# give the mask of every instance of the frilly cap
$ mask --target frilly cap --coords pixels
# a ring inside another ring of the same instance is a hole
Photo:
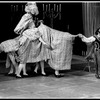
[[[36,4],[36,2],[28,2],[25,6],[25,12],[31,12],[33,14],[38,15],[39,13],[38,8]]]

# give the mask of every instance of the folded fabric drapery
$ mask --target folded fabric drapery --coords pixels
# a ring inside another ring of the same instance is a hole
[[[49,62],[50,67],[56,70],[60,70],[71,69],[72,52],[73,47],[72,49],[72,46],[73,40],[75,36],[70,34],[71,33],[66,32],[62,32],[51,28],[43,24],[42,23],[39,27],[39,29],[43,36],[43,38],[42,36],[43,40],[49,43],[50,43],[51,47],[53,48],[53,50],[49,50],[49,54],[50,58],[48,64]]]
[[[16,27],[15,26],[14,32],[17,34],[22,34],[24,30],[30,27],[35,27],[35,23],[34,25],[33,20],[31,14],[27,13],[25,14],[24,14]]]
[[[71,69],[71,65],[72,55],[73,45],[72,47],[73,40],[75,37],[75,35],[73,35],[67,32],[64,32],[53,29],[47,26],[42,23],[41,23],[39,27],[38,28],[38,29],[41,34],[41,38],[48,44],[53,48],[52,50],[47,48],[45,45],[44,45],[37,39],[34,41],[30,41],[28,38],[25,42],[19,49],[18,51],[19,55],[19,58],[21,62],[25,63],[34,62],[32,63],[37,62],[38,62],[42,60],[45,60],[45,62],[48,58],[48,63],[50,66],[52,68],[56,70],[62,70]],[[15,39],[18,40],[20,39]]]
[[[16,37],[17,38],[7,40],[0,43],[0,49],[3,49],[1,50],[7,53],[8,52],[17,51],[18,50],[20,45],[19,44],[18,39],[19,41],[20,36]]]
[[[19,42],[20,36],[16,37],[17,38],[7,40],[0,43],[0,51],[3,52],[7,53],[6,65],[5,63],[7,69],[8,68],[11,66],[13,66],[12,62],[11,64],[11,59],[9,58],[12,58],[12,61],[15,61],[15,58],[17,61],[17,57],[16,52],[19,48],[20,44],[19,46]]]
[[[66,32],[66,33],[51,29],[50,34],[51,32],[51,46],[55,49],[51,51],[51,58],[49,62],[50,66],[55,69],[58,70],[70,69],[71,67],[72,52],[72,38],[71,34],[70,34]]]
[[[28,29],[23,32],[23,36],[26,36],[27,38],[25,42],[21,47],[19,50],[19,58],[22,63],[38,62],[43,60],[47,61],[46,60],[50,58],[48,52],[48,50],[45,45],[44,45],[39,41],[39,37],[43,38],[44,37],[45,37],[47,33],[48,32],[45,32],[46,34],[41,34],[40,32],[40,34],[36,31],[38,33],[35,33],[35,28],[33,29]]]

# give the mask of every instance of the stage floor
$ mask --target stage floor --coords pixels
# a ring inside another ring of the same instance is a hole
[[[77,64],[73,62],[72,66],[72,70],[64,71],[62,71],[60,72],[65,74],[65,76],[60,78],[56,78],[54,75],[54,71],[52,69],[48,68],[46,68],[46,74],[47,72],[49,76],[44,77],[46,76],[37,75],[39,76],[30,76],[26,78],[17,79],[13,76],[6,76],[5,73],[7,73],[7,69],[5,69],[4,64],[5,63],[0,63],[0,97],[1,99],[8,98],[8,99],[12,98],[14,99],[18,98],[27,99],[25,98],[34,99],[61,99],[59,98],[65,99],[78,98],[76,99],[84,98],[82,99],[86,98],[90,99],[91,98],[100,98],[100,79],[96,79],[95,76],[94,72],[88,72],[88,69],[84,70],[86,71],[83,70],[86,65],[86,63],[79,63]]]

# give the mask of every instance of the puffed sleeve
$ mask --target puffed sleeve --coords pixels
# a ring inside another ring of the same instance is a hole
[[[31,21],[32,23],[32,16],[29,14],[24,14],[19,22],[15,28],[14,31],[16,34],[21,34],[28,26]]]
[[[37,35],[38,29],[39,28],[35,28],[31,29],[28,29],[23,32],[23,36],[24,36],[29,39],[31,40],[35,40],[40,37],[38,32],[38,34]]]
[[[88,37],[83,36],[82,41],[88,43],[90,43],[95,41],[95,38],[93,36],[86,38]]]

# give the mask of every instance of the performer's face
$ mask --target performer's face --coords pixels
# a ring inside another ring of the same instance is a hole
[[[100,33],[99,31],[97,36],[100,37]]]
[[[31,10],[31,13],[34,15],[38,15],[39,13],[37,8],[35,8]]]

